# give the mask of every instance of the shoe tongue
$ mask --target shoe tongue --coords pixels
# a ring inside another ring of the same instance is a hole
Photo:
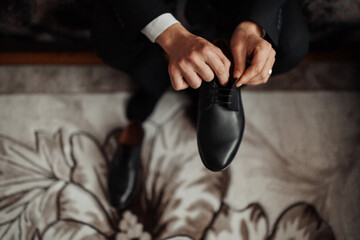
[[[234,84],[236,80],[232,76],[234,69],[234,63],[233,58],[229,45],[225,39],[218,39],[214,41],[214,45],[218,47],[219,47],[226,57],[230,60],[231,64],[229,72],[229,79],[227,84],[226,87],[232,87]],[[217,77],[216,79],[216,83],[218,86],[222,86],[219,83]]]

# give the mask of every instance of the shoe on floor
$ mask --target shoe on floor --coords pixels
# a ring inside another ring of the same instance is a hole
[[[136,121],[131,121],[122,133],[119,140],[117,149],[110,164],[108,174],[108,190],[109,200],[112,206],[116,208],[125,208],[132,200],[136,192],[138,176],[138,172],[141,161],[141,150],[144,134],[143,128],[141,126],[140,122]]]

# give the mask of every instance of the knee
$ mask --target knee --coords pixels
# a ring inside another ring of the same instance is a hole
[[[129,65],[142,50],[146,42],[143,36],[139,32],[138,36],[129,38],[129,32],[127,29],[121,28],[116,18],[112,9],[104,3],[97,1],[96,10],[93,14],[91,33],[91,41],[94,49],[101,60],[106,64],[118,70],[126,71]]]
[[[307,32],[304,32],[304,34],[300,36],[298,36],[294,38],[288,38],[286,42],[277,50],[276,61],[274,68],[274,72],[277,73],[282,73],[291,69],[295,67],[303,60],[306,55],[308,51],[309,43],[309,36]]]
[[[308,30],[307,25],[301,11],[301,7],[298,1],[294,0],[288,0],[283,7],[283,20],[282,29],[280,35],[279,44],[277,48],[277,53],[276,60],[277,58],[276,69],[277,73],[281,73],[287,71],[296,66],[300,63],[308,52],[309,42],[310,37]]]
[[[146,42],[142,39],[139,40],[137,39],[130,43],[124,40],[120,37],[115,34],[111,35],[100,34],[93,31],[92,34],[92,39],[93,47],[98,57],[106,64],[118,70],[127,71],[130,66],[135,62],[138,56],[143,50],[145,47]]]

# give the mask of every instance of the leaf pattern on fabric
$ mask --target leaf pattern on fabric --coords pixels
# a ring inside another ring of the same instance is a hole
[[[330,226],[322,220],[315,209],[310,205],[306,203],[297,203],[284,210],[276,222],[271,234],[268,233],[268,220],[264,211],[260,205],[256,204],[252,204],[242,210],[236,210],[231,208],[227,205],[223,204],[221,209],[212,225],[205,235],[205,240],[237,239],[242,240],[259,240],[257,239],[276,240],[290,239],[297,240],[318,240],[323,239],[330,240],[334,240],[335,237]]]
[[[34,151],[29,147],[19,143],[5,136],[0,136],[0,169],[2,169],[0,176],[0,204],[1,208],[0,223],[0,239],[29,239],[38,231],[42,232],[47,225],[56,220],[56,194],[70,178],[71,167],[65,159],[62,149],[61,136],[61,131],[52,136],[42,133],[36,133],[36,147]],[[43,221],[38,220],[43,218]]]
[[[42,239],[45,240],[61,240],[65,239],[78,240],[94,239],[99,240],[106,240],[107,238],[95,230],[92,226],[86,225],[72,221],[60,221],[55,224],[49,227],[44,234]]]
[[[250,205],[246,209],[238,211],[231,208],[225,204],[220,208],[221,209],[211,227],[207,233],[205,239],[207,240],[228,239],[251,240],[262,239],[266,239],[268,231],[268,222],[265,213],[259,205],[255,204]]]
[[[115,230],[108,214],[110,207],[105,199],[104,190],[99,189],[104,183],[106,165],[104,160],[100,161],[99,157],[100,147],[94,148],[94,141],[87,136],[79,134],[73,137],[74,143],[71,148],[72,155],[76,157],[70,160],[66,159],[60,130],[52,136],[43,132],[36,132],[35,149],[20,143],[6,136],[0,136],[0,165],[1,169],[0,176],[0,239],[24,239],[39,238],[46,229],[60,220],[78,221],[84,224],[94,224],[102,234],[110,236],[114,234]],[[88,155],[81,153],[85,149]],[[96,169],[92,172],[87,168]],[[99,173],[97,178],[95,178],[96,173]],[[94,192],[102,199],[95,196]],[[83,165],[86,160],[88,164]]]
[[[236,210],[223,202],[231,178],[228,171],[213,173],[205,169],[198,156],[194,131],[181,131],[191,124],[180,117],[163,125],[154,136],[148,135],[146,140],[152,153],[142,157],[139,192],[127,210],[118,212],[110,206],[107,200],[106,179],[108,160],[115,148],[114,143],[121,130],[111,132],[102,148],[97,140],[86,132],[76,132],[69,137],[70,160],[65,156],[61,130],[52,135],[42,132],[35,133],[35,148],[27,146],[6,136],[0,135],[0,239],[51,239],[55,240],[66,239],[99,239],[132,240],[170,239],[189,240],[201,239],[208,240],[239,239],[255,240],[262,239],[272,240],[291,239],[335,239],[331,227],[322,220],[314,207],[306,203],[295,204],[284,210],[278,219],[272,231],[269,231],[268,222],[265,212],[259,204],[252,204],[242,210]],[[184,153],[181,149],[188,149]]]
[[[149,225],[149,230],[156,239],[162,239],[177,235],[184,235],[197,239],[201,238],[205,230],[210,224],[215,214],[220,208],[222,200],[225,195],[229,181],[228,171],[216,173],[207,170],[202,163],[197,150],[196,136],[194,131],[184,131],[184,129],[193,129],[190,121],[185,118],[185,112],[182,108],[171,120],[164,124],[155,133],[151,143],[152,149],[150,156],[144,156],[142,164],[143,168],[141,174],[144,178],[141,188],[141,193],[135,201],[138,205],[130,206],[130,210],[136,213],[139,212],[136,208],[142,207],[140,213]],[[150,133],[152,126],[147,126],[146,130]]]
[[[294,205],[286,209],[280,217],[275,225],[273,234],[269,238],[269,240],[280,240],[284,239],[305,240],[318,240],[322,239],[331,240],[335,240],[335,237],[330,226],[321,219],[318,214],[316,210],[311,206],[305,203],[299,203]]]
[[[111,221],[107,214],[106,214],[105,210],[96,197],[91,193],[90,193],[79,186],[74,184],[69,184],[60,192],[59,199],[59,219],[64,220],[72,220],[93,226],[97,230],[105,235],[110,236],[114,234],[114,230],[112,226]]]
[[[107,187],[106,183],[107,169],[107,163],[105,155],[101,148],[95,139],[90,135],[86,133],[75,133],[70,138],[71,150],[71,154],[75,163],[76,163],[76,167],[73,172],[72,181],[78,184],[84,188],[90,193],[96,196],[99,201],[104,208],[108,215],[112,216],[112,220],[116,218],[116,214],[113,209],[110,205],[107,199]]]

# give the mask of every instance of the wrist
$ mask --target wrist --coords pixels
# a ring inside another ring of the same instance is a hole
[[[157,39],[155,40],[157,44],[159,44],[163,49],[166,53],[171,54],[171,50],[174,45],[178,39],[190,36],[192,34],[187,30],[179,23],[176,23],[172,25],[159,35]]]
[[[264,37],[265,33],[264,29],[259,26],[259,25],[254,22],[248,21],[243,21],[245,22],[241,22],[236,28],[236,30],[240,30],[251,34],[254,34],[262,38]]]

